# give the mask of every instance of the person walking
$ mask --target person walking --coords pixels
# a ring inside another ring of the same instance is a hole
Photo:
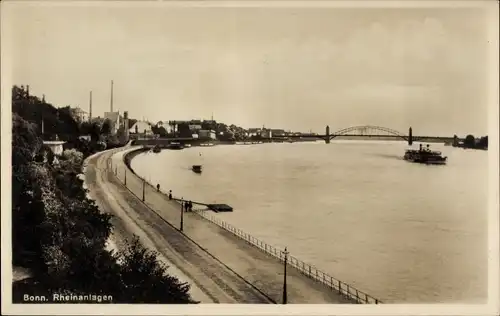
[[[161,191],[160,190],[160,184],[157,184],[157,192]]]
[[[169,200],[172,200],[172,190],[169,190],[169,196],[168,194]]]

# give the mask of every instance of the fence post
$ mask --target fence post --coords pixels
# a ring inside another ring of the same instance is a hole
[[[339,293],[342,294],[341,287],[341,281],[340,280],[338,281],[339,287]]]
[[[308,266],[309,270],[308,268],[309,272],[309,277],[311,277],[311,266],[310,265]]]

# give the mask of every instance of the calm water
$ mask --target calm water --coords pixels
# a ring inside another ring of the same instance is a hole
[[[287,246],[292,255],[386,302],[422,303],[485,302],[487,295],[487,216],[488,161],[487,152],[469,150],[433,145],[433,149],[440,150],[449,158],[448,166],[428,166],[408,163],[400,158],[407,146],[404,142],[347,141],[334,140],[329,146],[322,142],[203,147],[192,148],[180,151],[165,150],[158,154],[148,153],[137,156],[131,163],[134,170],[154,183],[159,183],[164,191],[172,188],[174,195],[197,201],[226,203],[235,208],[233,213],[216,214],[218,217],[270,244],[281,247]],[[195,174],[189,169],[192,164],[203,164],[203,175]]]

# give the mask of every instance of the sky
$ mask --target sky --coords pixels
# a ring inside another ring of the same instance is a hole
[[[324,132],[325,126],[329,124],[331,132],[356,125],[377,125],[405,132],[412,126],[414,135],[450,136],[454,134],[486,135],[488,131],[488,76],[491,70],[489,29],[491,25],[490,8],[365,8],[269,6],[253,7],[154,6],[66,6],[31,5],[20,3],[9,5],[7,12],[10,34],[8,43],[12,57],[11,76],[13,84],[30,85],[31,94],[45,95],[47,101],[59,106],[72,105],[88,110],[89,91],[93,90],[93,116],[109,111],[110,81],[114,79],[114,109],[129,112],[129,117],[139,119],[146,118],[152,122],[179,119],[211,119],[248,128],[263,126],[298,131]]]

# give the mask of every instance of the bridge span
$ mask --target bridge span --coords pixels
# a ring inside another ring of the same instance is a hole
[[[413,136],[412,127],[409,126],[408,135],[406,135],[393,129],[371,125],[364,125],[362,126],[354,126],[342,129],[337,131],[332,134],[330,132],[330,127],[326,125],[325,134],[312,134],[290,135],[279,137],[270,137],[277,140],[280,139],[294,139],[298,138],[307,139],[323,139],[327,144],[337,137],[360,138],[379,138],[381,137],[391,139],[398,139],[407,141],[410,146],[416,141],[439,142],[449,142],[453,141],[454,137],[428,136]]]

